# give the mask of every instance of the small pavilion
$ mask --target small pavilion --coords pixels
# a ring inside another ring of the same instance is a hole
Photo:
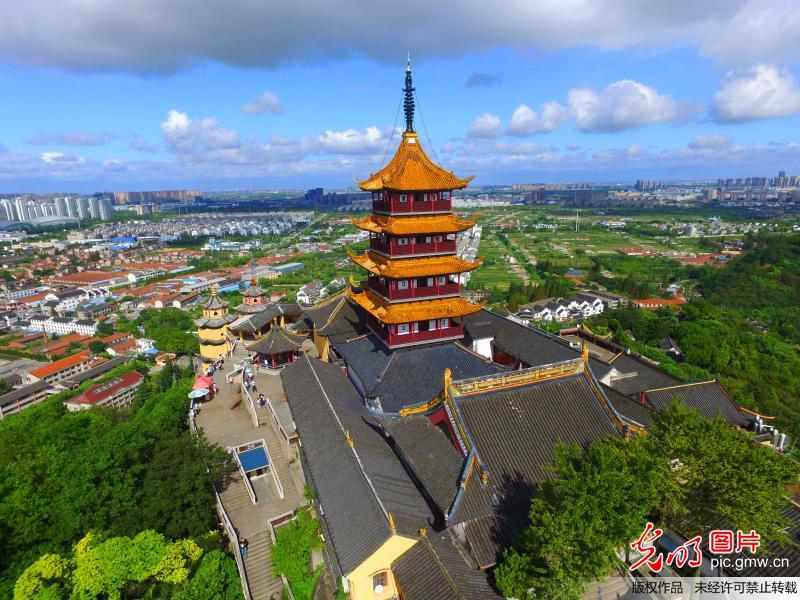
[[[268,333],[258,341],[248,346],[248,350],[256,353],[258,363],[268,368],[276,369],[293,362],[299,356],[300,348],[306,336],[293,333],[274,323]]]

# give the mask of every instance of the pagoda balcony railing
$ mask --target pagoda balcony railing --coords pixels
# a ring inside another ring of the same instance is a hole
[[[455,323],[451,326],[446,328],[440,329],[412,332],[404,334],[390,334],[379,321],[370,315],[366,318],[368,324],[374,333],[380,337],[388,346],[393,347],[439,340],[446,339],[457,338],[463,336],[463,325],[460,323]]]
[[[401,257],[423,255],[453,253],[457,252],[457,240],[447,240],[418,243],[412,243],[401,245],[396,243],[384,242],[377,238],[373,238],[370,242],[370,249],[381,253],[391,257]]]
[[[402,202],[399,200],[373,200],[373,211],[390,214],[428,213],[433,212],[450,212],[452,209],[452,202],[449,198],[445,200],[409,200]]]
[[[403,300],[429,299],[446,296],[452,296],[460,294],[460,284],[456,282],[449,282],[445,284],[421,287],[412,287],[405,289],[393,288],[388,283],[382,284],[377,280],[373,278],[369,278],[368,283],[369,287],[374,291],[390,301]]]

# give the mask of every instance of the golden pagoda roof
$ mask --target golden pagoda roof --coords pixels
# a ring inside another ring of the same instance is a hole
[[[474,177],[460,178],[436,165],[426,155],[419,142],[418,135],[412,132],[405,132],[400,145],[392,160],[385,167],[365,180],[356,182],[361,189],[367,191],[380,191],[386,189],[405,191],[439,191],[465,188]]]
[[[360,266],[378,276],[396,279],[454,274],[470,271],[478,267],[484,259],[480,258],[472,263],[453,255],[409,258],[403,259],[390,259],[368,250],[365,254],[359,255],[348,253],[351,259]]]
[[[373,214],[361,219],[351,215],[353,224],[360,229],[372,232],[377,234],[386,233],[393,235],[406,235],[436,233],[455,233],[467,230],[475,224],[478,218],[464,219],[452,214],[431,215],[423,216],[409,216],[393,217]]]
[[[389,304],[369,290],[359,292],[349,289],[349,296],[365,310],[383,323],[390,324],[406,323],[448,317],[460,317],[472,314],[481,310],[482,305],[472,303],[460,297],[448,298],[443,298],[405,303]]]

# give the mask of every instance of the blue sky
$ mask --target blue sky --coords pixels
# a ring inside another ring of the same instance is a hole
[[[392,130],[400,99],[406,50],[411,51],[415,84],[427,128],[415,121],[426,147],[447,168],[476,176],[475,184],[773,175],[780,169],[800,174],[800,50],[792,42],[800,22],[800,4],[789,0],[709,1],[700,9],[690,2],[615,1],[511,2],[501,10],[486,2],[453,1],[449,11],[416,0],[366,13],[362,4],[344,0],[288,6],[284,3],[210,0],[188,15],[182,0],[149,0],[110,3],[33,0],[0,9],[0,62],[0,191],[82,191],[192,187],[201,189],[343,187],[379,168],[387,147],[398,142]]]

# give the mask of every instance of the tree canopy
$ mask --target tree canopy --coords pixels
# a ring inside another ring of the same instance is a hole
[[[582,451],[576,446],[557,446],[551,470],[552,478],[539,487],[530,503],[530,525],[511,548],[507,549],[495,573],[496,582],[503,595],[517,597],[575,598],[581,595],[587,582],[608,576],[619,561],[617,552],[639,536],[648,519],[687,537],[706,534],[715,527],[758,531],[763,542],[788,542],[781,510],[789,503],[787,486],[795,482],[800,471],[796,463],[750,440],[748,435],[733,429],[722,418],[709,419],[675,401],[658,416],[646,435],[629,440],[598,440]]]
[[[187,426],[188,394],[193,375],[172,374],[166,388],[149,379],[141,386],[131,409],[126,412],[102,409],[74,412],[65,411],[63,399],[74,392],[61,393],[0,422],[0,579],[0,597],[11,597],[11,588],[20,572],[45,553],[63,554],[89,531],[132,537],[148,528],[175,539],[199,536],[217,527],[212,479],[231,465],[227,452],[190,433]],[[213,467],[209,474],[201,454]]]
[[[667,466],[647,451],[641,440],[621,440],[608,438],[594,442],[583,451],[576,445],[558,444],[550,470],[552,478],[543,484],[532,499],[529,514],[531,524],[512,548],[508,549],[495,573],[495,581],[503,595],[521,598],[531,593],[539,597],[572,599],[580,596],[586,583],[594,579],[606,576],[619,561],[616,550],[638,535],[645,525],[649,513],[658,507],[660,490],[667,478]]]
[[[123,597],[174,598],[192,599],[213,598],[240,599],[242,595],[235,564],[216,548],[206,552],[196,540],[187,538],[171,541],[157,531],[145,530],[132,537],[122,536],[104,538],[93,531],[74,544],[66,557],[53,553],[44,554],[27,568],[18,578],[14,587],[14,600],[85,598],[119,598]]]

